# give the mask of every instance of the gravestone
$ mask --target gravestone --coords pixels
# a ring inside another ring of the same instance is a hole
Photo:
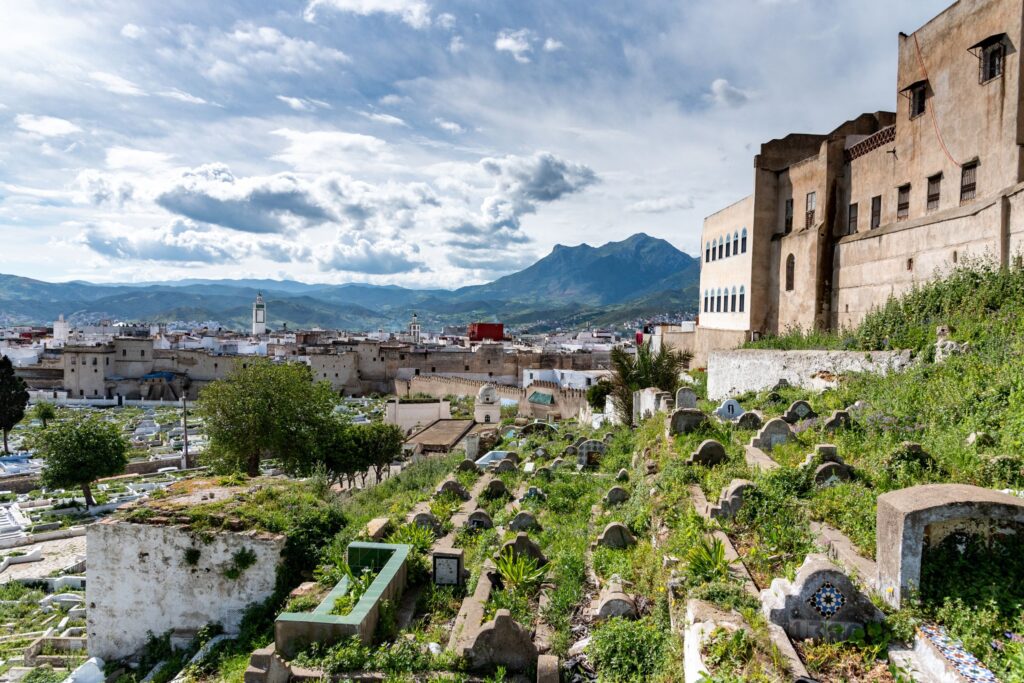
[[[466,526],[473,530],[480,530],[493,528],[493,522],[488,512],[480,507],[469,514],[467,518]]]
[[[521,531],[540,530],[541,527],[532,513],[524,510],[517,513],[515,517],[509,522],[509,528],[513,531]]]
[[[480,473],[480,468],[476,465],[474,461],[469,459],[466,459],[461,461],[457,467],[457,471],[468,472]]]
[[[435,493],[435,497],[446,495],[452,495],[463,501],[469,500],[470,494],[459,481],[452,479],[448,479],[441,484]]]
[[[507,541],[502,547],[499,555],[506,553],[510,550],[515,557],[525,556],[533,559],[539,567],[546,565],[549,562],[538,544],[529,538],[528,534],[524,531],[519,531],[514,540]]]
[[[617,574],[609,580],[608,585],[601,591],[596,615],[596,619],[605,619],[615,617],[634,619],[638,616],[636,601],[624,591],[621,578]]]
[[[826,462],[816,466],[813,476],[813,482],[819,488],[826,488],[841,482],[849,481],[852,477],[852,469],[844,463],[832,462]]]
[[[569,442],[573,442],[576,438],[575,434],[571,432],[567,432],[563,434],[562,435],[562,439]]]
[[[463,550],[446,547],[432,550],[432,577],[435,585],[453,585],[458,586],[463,584],[465,580],[464,573],[464,559]]]
[[[486,486],[482,494],[485,498],[494,498],[503,497],[509,495],[507,487],[504,482],[499,479],[492,479]]]
[[[701,442],[696,451],[692,452],[689,457],[685,462],[691,465],[702,465],[707,467],[711,467],[723,463],[727,460],[727,454],[723,445],[717,441],[712,439],[708,439]]]
[[[547,497],[543,490],[535,486],[530,486],[524,494],[521,500],[524,501],[534,500],[539,501],[543,501],[547,499]]]
[[[921,444],[914,442],[904,441],[898,449],[885,458],[884,464],[887,469],[908,467],[917,467],[926,470],[932,470],[937,469],[937,464],[932,456],[926,452]]]
[[[550,466],[551,470],[556,470],[564,465],[564,459],[560,458],[555,458],[552,462]]]
[[[733,479],[722,491],[716,505],[708,504],[707,512],[709,517],[713,519],[732,519],[739,511],[742,506],[744,498],[755,486],[752,481],[741,479]]]
[[[537,478],[545,480],[550,480],[552,474],[552,470],[548,467],[543,467],[543,466],[536,469],[533,475]]]
[[[687,434],[692,432],[704,425],[707,421],[707,417],[702,411],[694,409],[676,409],[667,420],[667,433],[669,437],[681,434]]]
[[[539,447],[534,450],[534,456],[539,459],[546,458],[548,455],[547,451],[543,447]]]
[[[513,620],[508,609],[500,609],[496,612],[494,620],[484,623],[470,639],[468,644],[461,653],[472,671],[490,671],[499,666],[511,673],[521,673],[534,668],[538,658],[538,651],[529,629],[525,628]]]
[[[614,438],[614,433],[610,432],[604,435],[602,439],[602,442],[607,445],[611,443]]]
[[[877,590],[888,603],[898,609],[910,593],[920,588],[922,556],[926,544],[936,545],[951,534],[966,532],[975,533],[986,530],[1001,533],[1024,533],[1024,499],[994,490],[963,484],[928,484],[887,492],[877,497],[876,530],[876,558],[878,566]]]
[[[763,415],[758,411],[754,410],[744,412],[735,422],[737,429],[747,429],[752,430],[761,428],[763,424]]]
[[[606,494],[604,500],[606,506],[611,506],[621,504],[629,499],[629,494],[623,487],[615,486],[610,489]]]
[[[508,458],[504,458],[495,465],[493,471],[499,474],[517,471],[517,467],[514,461]]]
[[[721,419],[730,421],[738,418],[746,412],[735,399],[725,399],[718,407],[715,411],[715,415]]]
[[[562,457],[567,457],[565,458],[574,457],[577,455],[578,450],[576,446],[570,445],[565,448],[562,453]]]
[[[792,430],[789,423],[779,418],[774,418],[766,423],[751,442],[751,445],[765,451],[771,451],[775,446],[789,442],[794,438]]]
[[[599,461],[601,456],[606,453],[606,445],[601,441],[591,439],[586,441],[578,447],[578,455],[577,462],[580,467],[586,467],[595,466]]]
[[[572,445],[576,448],[578,449],[582,444],[588,440],[588,438],[584,436],[580,436],[574,441]]]
[[[536,462],[531,461],[524,464],[523,471],[526,474],[534,474],[536,467]]]
[[[849,412],[844,410],[836,410],[831,413],[829,418],[824,422],[823,427],[826,432],[834,432],[840,429],[849,429],[852,425],[852,420]]]
[[[792,582],[782,578],[773,579],[770,588],[761,591],[762,609],[769,622],[781,626],[792,639],[834,642],[850,639],[856,631],[866,629],[867,624],[881,622],[885,617],[865,595],[857,589],[847,575],[843,572],[824,555],[809,554]]]
[[[783,401],[783,397],[778,392],[772,391],[767,394],[766,399],[766,403],[772,404],[779,403]]]
[[[696,409],[698,397],[696,393],[692,388],[686,387],[682,387],[677,390],[675,398],[675,409]]]
[[[420,512],[414,516],[411,523],[415,525],[432,531],[435,535],[439,535],[441,531],[441,525],[436,516],[429,512]]]
[[[597,545],[615,549],[623,549],[632,546],[636,544],[636,539],[630,531],[624,524],[616,522],[611,522],[606,526],[597,539]]]
[[[777,382],[772,389],[773,392],[777,392],[783,389],[791,387],[789,381],[784,378],[780,378]]]
[[[787,423],[794,424],[817,416],[807,401],[801,400],[797,400],[792,403],[782,417]]]
[[[623,482],[627,482],[629,479],[629,473],[625,468],[621,468],[618,472],[616,476],[616,481]]]

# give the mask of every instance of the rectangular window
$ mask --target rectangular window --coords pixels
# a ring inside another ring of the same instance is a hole
[[[897,221],[903,221],[907,220],[909,216],[910,194],[911,185],[909,183],[898,188],[897,215]]]
[[[848,219],[847,234],[853,234],[857,232],[858,212],[858,203],[851,203],[848,207]]]
[[[911,88],[909,93],[910,101],[910,118],[915,118],[924,114],[926,110],[926,99],[927,83],[922,83]]]
[[[792,231],[794,210],[793,201],[792,197],[785,200],[785,203],[784,234],[788,234]]]
[[[999,42],[988,46],[983,49],[981,54],[979,79],[981,83],[985,83],[999,77],[1003,74],[1003,70],[1005,51],[1005,47],[1003,43]]]
[[[940,173],[928,178],[927,200],[926,207],[926,211],[934,211],[939,208],[941,189],[942,174]]]
[[[814,224],[816,205],[816,192],[811,192],[806,195],[805,227],[809,228]]]
[[[880,227],[881,209],[882,198],[880,195],[872,198],[871,207],[870,229],[874,229]]]
[[[976,195],[976,174],[978,166],[977,162],[966,164],[962,167],[962,172],[960,194],[960,200],[961,204],[975,199]]]

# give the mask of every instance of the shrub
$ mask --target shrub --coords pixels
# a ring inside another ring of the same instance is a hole
[[[643,682],[651,680],[658,671],[664,657],[666,645],[666,631],[649,615],[635,621],[618,618],[611,618],[594,629],[587,652],[600,674],[600,680],[615,683]]]

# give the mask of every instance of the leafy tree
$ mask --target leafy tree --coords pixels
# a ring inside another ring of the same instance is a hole
[[[606,398],[614,389],[612,382],[606,379],[602,379],[587,389],[587,401],[592,408],[597,411],[603,411],[605,406]]]
[[[397,425],[374,422],[375,423],[353,425],[354,440],[357,450],[362,456],[360,464],[375,471],[377,481],[381,480],[383,472],[401,453],[404,437],[402,430]]]
[[[633,392],[650,387],[674,393],[679,388],[680,376],[692,359],[692,353],[688,351],[678,351],[663,343],[657,352],[653,352],[649,341],[638,346],[634,355],[621,347],[612,348],[611,361],[613,371],[611,395],[615,409],[622,423],[627,425],[632,424]]]
[[[204,419],[211,446],[203,456],[217,471],[244,471],[250,476],[258,476],[261,458],[270,457],[279,459],[283,469],[291,473],[308,473],[317,460],[320,439],[329,431],[335,405],[335,396],[328,382],[314,382],[308,366],[296,363],[275,363],[262,357],[237,365],[230,375],[207,386],[199,395],[198,412]]]
[[[15,375],[13,364],[7,356],[0,355],[0,430],[3,434],[3,448],[5,454],[9,454],[8,439],[9,432],[24,418],[29,396],[24,380]]]
[[[35,418],[41,420],[44,430],[47,426],[49,421],[56,418],[56,410],[53,404],[48,402],[40,402],[34,408],[33,413]]]
[[[94,504],[90,486],[96,479],[117,475],[123,472],[128,461],[128,445],[117,426],[94,417],[60,423],[40,434],[36,443],[37,453],[46,459],[41,477],[43,485],[54,488],[82,487],[87,507]]]

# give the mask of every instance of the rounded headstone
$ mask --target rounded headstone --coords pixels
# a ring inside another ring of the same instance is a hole
[[[628,492],[623,488],[619,486],[614,486],[606,494],[604,500],[606,505],[618,505],[628,500],[630,496]]]

